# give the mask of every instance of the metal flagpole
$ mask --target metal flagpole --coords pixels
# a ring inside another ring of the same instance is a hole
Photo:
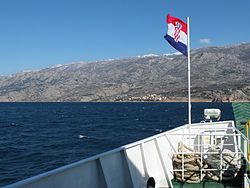
[[[188,120],[189,128],[189,132],[191,132],[191,99],[190,84],[191,86],[190,81],[190,34],[189,21],[189,17],[187,17],[187,47],[188,63]]]

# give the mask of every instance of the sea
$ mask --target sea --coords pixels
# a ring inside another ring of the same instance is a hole
[[[93,103],[0,103],[0,186],[7,185],[26,178],[51,170],[118,147],[171,129],[187,123],[187,103],[149,102],[115,102],[97,102]],[[192,122],[200,122],[203,118],[203,112],[204,108],[219,108],[222,112],[222,120],[234,120],[234,117],[231,103],[192,103]]]

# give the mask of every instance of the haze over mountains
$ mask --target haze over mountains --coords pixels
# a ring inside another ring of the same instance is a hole
[[[125,101],[132,97],[141,97],[154,94],[165,97],[165,100],[173,101],[180,101],[187,97],[187,65],[185,56],[173,54],[171,55],[160,55],[150,54],[147,55],[122,59],[104,61],[88,63],[77,63],[66,65],[59,65],[36,71],[32,71],[19,73],[9,76],[4,76],[0,77],[0,101],[68,101],[113,101],[120,100]],[[192,98],[196,101],[250,101],[250,43],[243,43],[239,45],[220,47],[211,47],[193,50],[191,52],[191,92]]]

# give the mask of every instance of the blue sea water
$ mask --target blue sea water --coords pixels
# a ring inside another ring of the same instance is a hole
[[[154,102],[146,103],[141,103],[0,103],[0,186],[9,184],[56,168],[120,146],[124,145],[173,128],[187,123],[187,103],[166,103]],[[192,122],[201,122],[204,108],[220,108],[222,112],[222,120],[233,120],[234,118],[231,103],[192,103]]]

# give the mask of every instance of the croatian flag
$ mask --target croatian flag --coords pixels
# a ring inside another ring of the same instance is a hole
[[[170,16],[170,14],[168,14],[167,18],[168,30],[167,34],[164,37],[175,49],[179,51],[186,56],[187,56],[187,24],[181,20],[175,17]]]

